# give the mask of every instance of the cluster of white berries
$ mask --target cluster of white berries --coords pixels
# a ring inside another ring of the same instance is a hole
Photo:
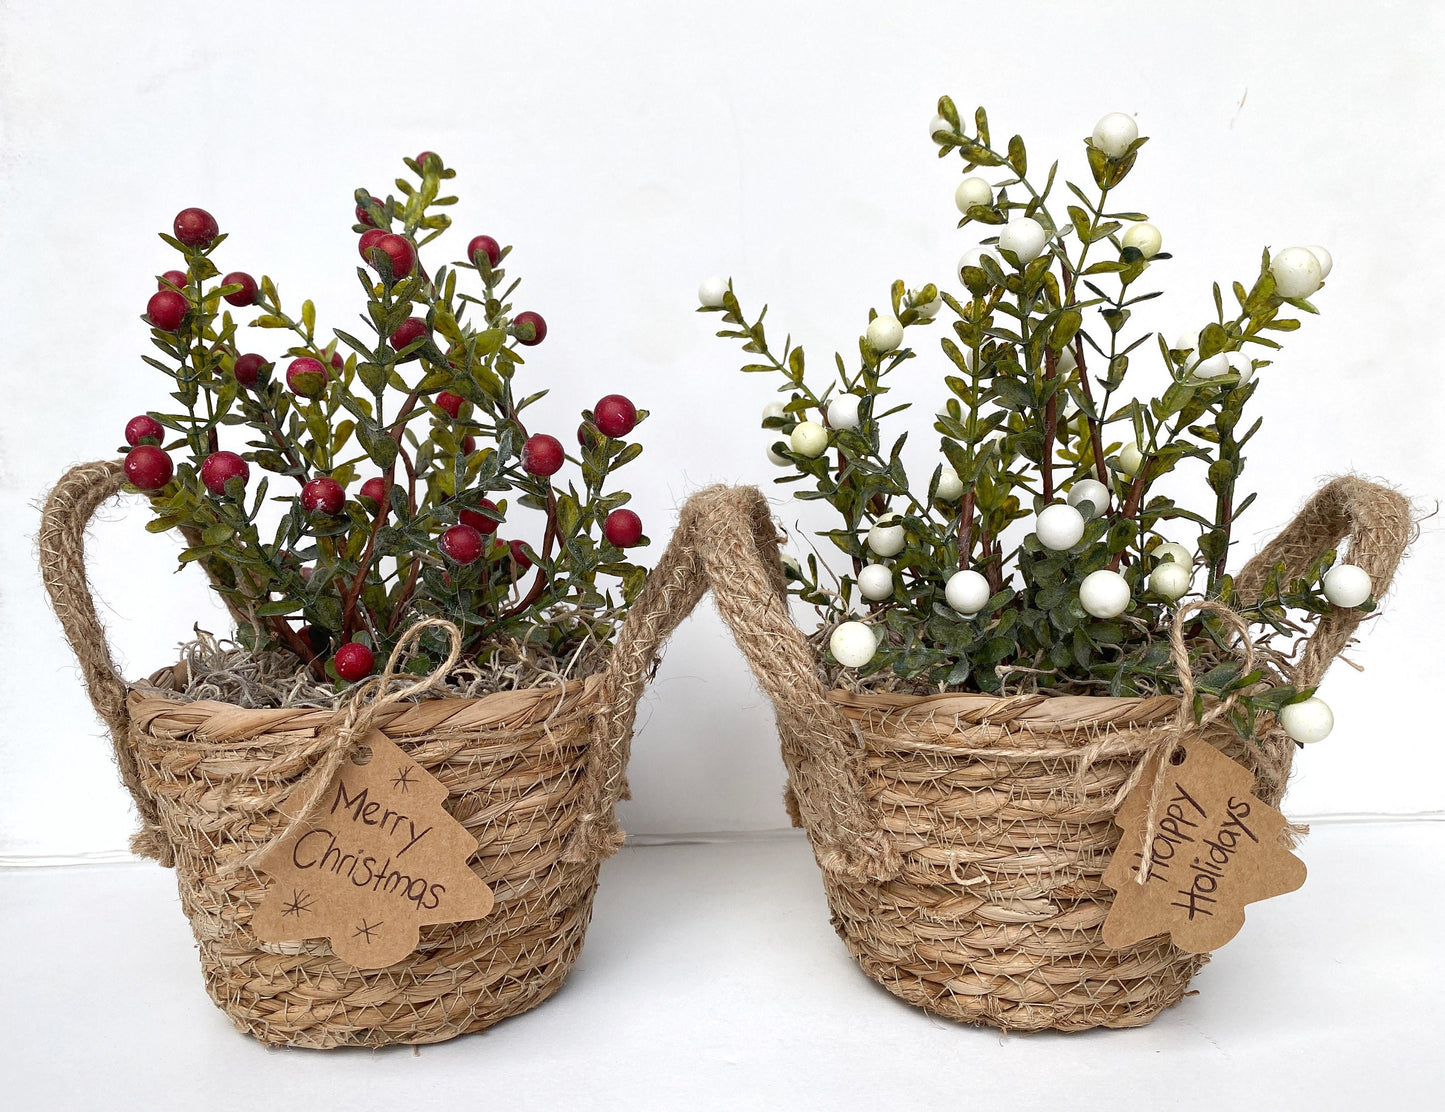
[[[1286,247],[1274,255],[1271,261],[1271,272],[1275,281],[1276,291],[1282,298],[1305,298],[1317,291],[1332,269],[1332,257],[1329,251],[1321,246]]]

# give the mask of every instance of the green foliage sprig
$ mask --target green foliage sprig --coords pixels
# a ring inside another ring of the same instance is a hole
[[[443,616],[462,629],[466,656],[499,639],[524,640],[559,655],[584,638],[605,640],[646,576],[625,550],[648,540],[607,526],[632,496],[607,487],[615,472],[643,451],[626,436],[645,410],[603,434],[591,410],[582,411],[576,482],[527,463],[527,412],[547,391],[521,393],[522,350],[545,337],[545,323],[534,313],[513,314],[514,281],[503,266],[512,249],[474,239],[468,259],[426,270],[419,253],[450,227],[442,185],[456,174],[431,152],[405,161],[411,176],[396,179],[396,194],[382,198],[357,190],[357,232],[392,237],[366,250],[356,273],[365,298],[360,327],[323,337],[309,299],[291,316],[271,278],[222,277],[213,259],[227,236],[161,237],[184,257],[184,282],[161,279],[160,289],[184,297],[184,319],[174,327],[150,313],[155,354],[144,360],[172,381],[174,406],[149,414],[164,430],[162,451],[179,456],[172,479],[168,463],[144,482],[155,513],[150,531],[179,530],[187,541],[180,563],[202,563],[239,623],[239,640],[257,650],[289,649],[320,673],[339,678],[330,657],[340,646],[356,641],[383,656],[418,617]],[[277,360],[246,357],[235,317],[223,302],[247,303],[259,310],[249,325],[289,336],[292,383]],[[204,483],[204,464],[227,446],[265,474],[248,490],[248,476],[231,477],[218,492]],[[329,512],[307,508],[302,492],[321,478],[349,488],[368,472],[374,480]],[[524,508],[543,515],[545,537],[538,547],[500,538]],[[467,560],[474,535],[464,532],[449,554],[444,537],[465,520],[481,544],[479,557]],[[310,383],[296,362],[308,358],[320,364]],[[437,657],[446,653],[444,638],[422,642]],[[273,527],[262,513],[269,503],[280,511]]]
[[[783,401],[764,413],[772,456],[801,500],[827,500],[843,520],[823,535],[851,561],[851,572],[825,586],[816,555],[789,570],[794,590],[831,624],[854,618],[860,601],[879,643],[859,674],[885,672],[933,686],[995,692],[1016,684],[1122,695],[1170,690],[1176,683],[1165,634],[1184,586],[1151,575],[1168,558],[1160,525],[1178,521],[1197,527],[1200,540],[1188,570],[1201,595],[1225,601],[1267,634],[1298,634],[1305,622],[1331,608],[1319,585],[1333,552],[1292,582],[1277,568],[1259,601],[1244,606],[1225,571],[1233,530],[1255,495],[1238,496],[1245,447],[1261,428],[1245,416],[1278,335],[1300,327],[1288,310],[1314,314],[1302,288],[1321,285],[1316,256],[1287,258],[1315,268],[1314,281],[1285,275],[1267,250],[1250,281],[1229,284],[1234,304],[1214,285],[1215,320],[1175,343],[1129,332],[1136,306],[1161,295],[1145,285],[1169,258],[1143,212],[1115,210],[1112,201],[1146,141],[1126,118],[1123,132],[1084,140],[1093,191],[1059,180],[1057,161],[1037,184],[1020,135],[996,148],[982,107],[968,126],[944,97],[932,135],[941,157],[957,153],[967,174],[992,169],[998,181],[968,180],[959,189],[960,224],[993,232],[959,262],[957,295],[930,283],[914,291],[894,281],[884,313],[871,310],[854,366],[835,354],[836,376],[821,390],[809,385],[802,346],[770,347],[762,312],[750,319],[729,282],[714,280],[701,291],[702,311],[721,315],[720,337],[737,340],[752,358],[743,371],[781,375]],[[885,438],[884,420],[909,407],[893,395],[898,371],[919,355],[907,337],[938,325],[945,306],[951,317],[939,341],[950,398],[934,420],[941,454],[927,481],[911,482],[901,459],[907,434]],[[1263,672],[1243,673],[1217,620],[1205,613],[1189,626],[1201,693],[1218,695],[1259,685]],[[1035,529],[1011,543],[1044,509],[1072,496],[1085,522],[1076,543],[1045,545]],[[1132,363],[1157,350],[1170,382],[1158,397],[1138,399],[1124,391]],[[1202,469],[1211,504],[1193,509],[1162,491],[1159,480],[1188,465]],[[1129,601],[1123,610],[1083,603],[1084,581],[1097,572],[1122,577]],[[1255,714],[1310,695],[1278,683],[1243,700],[1235,719],[1247,733]],[[959,571],[981,575],[988,597],[967,613],[948,603],[947,584]],[[861,599],[858,576],[872,563],[889,568],[891,593]],[[877,528],[894,526],[904,534],[898,552],[869,543]],[[1102,487],[1104,506],[1077,496]]]

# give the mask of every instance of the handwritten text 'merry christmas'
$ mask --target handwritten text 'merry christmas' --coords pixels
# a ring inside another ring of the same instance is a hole
[[[400,895],[425,910],[437,909],[446,890],[445,885],[402,871],[400,860],[424,840],[433,828],[429,825],[420,830],[412,817],[370,798],[370,787],[362,787],[353,794],[348,792],[346,777],[338,776],[325,826],[315,826],[299,838],[292,847],[291,862],[301,872],[316,869],[344,877],[358,888],[371,888],[374,892]],[[366,852],[366,847],[351,845],[347,838],[348,831],[341,823],[374,828],[400,846],[378,866],[376,856]]]

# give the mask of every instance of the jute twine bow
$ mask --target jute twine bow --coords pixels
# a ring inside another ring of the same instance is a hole
[[[1152,850],[1173,752],[1191,736],[1228,713],[1237,705],[1241,691],[1231,692],[1196,720],[1194,714],[1195,684],[1183,630],[1188,619],[1196,613],[1210,613],[1219,618],[1238,637],[1243,675],[1254,671],[1256,656],[1248,624],[1234,610],[1214,600],[1197,599],[1180,606],[1176,612],[1170,630],[1170,656],[1180,680],[1179,706],[1172,728],[1164,731],[1143,750],[1137,763],[1116,794],[1113,807],[1116,812],[1142,779],[1151,758],[1158,758],[1149,789],[1141,861],[1134,880],[1141,885],[1146,884],[1152,862]],[[1110,743],[1106,736],[1089,745],[1082,752],[1077,780],[1080,784],[1089,768]]]
[[[321,757],[296,783],[285,805],[290,819],[279,833],[221,870],[225,874],[250,865],[274,846],[282,843],[301,825],[314,806],[326,792],[338,770],[356,753],[371,730],[377,714],[387,706],[430,690],[445,680],[460,658],[462,641],[460,632],[454,624],[442,618],[426,618],[410,626],[393,649],[381,674],[356,685],[320,732],[326,740]],[[397,665],[428,627],[445,630],[451,644],[447,657],[426,675],[394,690],[387,689],[398,676]],[[291,802],[300,798],[300,804],[292,811]]]

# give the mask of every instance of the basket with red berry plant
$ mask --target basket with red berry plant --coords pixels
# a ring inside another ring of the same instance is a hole
[[[1266,251],[1254,276],[1214,293],[1215,318],[1169,342],[1131,323],[1169,257],[1145,214],[1116,208],[1143,143],[1131,116],[1108,114],[1083,142],[1091,189],[1058,181],[1058,162],[1033,178],[1022,137],[995,145],[984,109],[966,121],[945,97],[929,131],[940,155],[960,155],[959,226],[983,233],[944,286],[894,284],[884,307],[870,313],[852,365],[839,355],[815,387],[800,346],[772,347],[762,317],[746,315],[729,280],[705,281],[699,299],[750,356],[746,371],[781,377],[781,396],[763,411],[767,453],[802,499],[829,504],[841,520],[820,533],[843,564],[832,578],[817,557],[780,556],[791,593],[818,609],[822,627],[808,640],[790,624],[772,524],[715,531],[736,565],[723,590],[741,594],[733,624],[777,710],[795,821],[806,828],[822,866],[835,925],[864,970],[901,998],[953,1018],[1018,1029],[1140,1025],[1180,998],[1204,957],[1161,929],[1119,945],[1105,928],[1119,889],[1104,878],[1124,831],[1116,821],[1138,787],[1147,824],[1133,881],[1144,888],[1162,878],[1163,779],[1191,742],[1221,751],[1246,770],[1263,805],[1281,801],[1296,744],[1322,739],[1332,719],[1314,692],[1327,667],[1386,591],[1412,531],[1411,507],[1398,493],[1351,476],[1329,482],[1277,539],[1233,576],[1227,571],[1233,528],[1254,497],[1239,494],[1245,447],[1261,426],[1249,408],[1281,337],[1297,328],[1332,265],[1323,247]],[[945,321],[938,344],[948,399],[931,422],[940,450],[910,478],[901,434],[883,435],[927,335]],[[733,495],[732,520],[759,520],[758,496]],[[1135,397],[1140,369],[1153,364],[1158,390]]]
[[[126,424],[124,460],[75,467],[54,490],[46,507],[40,547],[46,583],[143,820],[135,850],[175,867],[211,994],[237,1025],[267,1042],[314,1046],[428,1042],[484,1027],[546,999],[572,967],[589,918],[599,862],[620,843],[612,807],[621,794],[636,700],[675,615],[631,555],[648,541],[615,474],[642,452],[632,433],[647,414],[615,392],[582,413],[575,453],[528,421],[542,391],[524,392],[525,359],[548,335],[542,315],[513,309],[508,249],[486,234],[471,238],[462,261],[439,261],[453,170],[430,151],[412,160],[390,196],[356,193],[361,325],[322,336],[310,300],[288,312],[272,279],[222,269],[230,246],[210,213],[186,208],[164,239],[181,257],[148,301],[149,365],[168,381],[169,399]],[[331,781],[367,754],[378,730],[445,787],[445,808],[472,839],[469,868],[496,896],[485,917],[427,925],[411,955],[380,969],[360,968],[311,935],[281,945],[261,939],[251,925],[275,880],[256,862],[318,807]],[[233,642],[190,645],[181,664],[130,685],[116,672],[86,584],[81,542],[92,512],[122,490],[144,493],[154,516],[147,528],[184,537],[180,563],[201,565],[237,623]]]

